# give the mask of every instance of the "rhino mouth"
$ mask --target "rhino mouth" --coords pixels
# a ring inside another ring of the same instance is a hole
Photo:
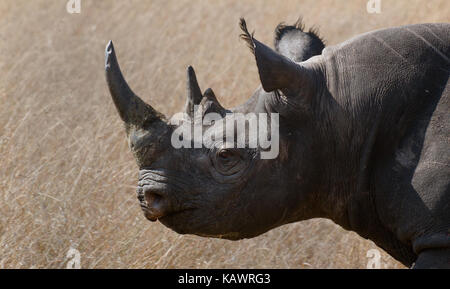
[[[155,212],[151,209],[144,203],[140,203],[142,211],[143,211],[145,218],[152,222],[155,222],[159,220],[159,221],[164,222],[174,218],[175,217],[185,213],[189,211],[194,211],[195,209],[194,208],[184,209],[178,211],[174,211],[166,214],[164,216],[158,217],[155,216]]]
[[[141,209],[148,220],[152,222],[163,219],[170,219],[177,215],[179,215],[182,213],[195,210],[195,207],[189,207],[185,205],[176,203],[177,198],[171,194],[166,192],[160,193],[160,186],[156,186],[154,191],[151,187],[144,187],[146,188],[138,187],[138,194],[137,195]]]
[[[159,171],[142,170],[140,172],[140,176],[137,189],[137,197],[144,215],[149,221],[156,222],[157,220],[173,218],[176,215],[180,215],[185,212],[194,210],[187,200],[181,200],[179,196],[186,196],[182,189],[182,184],[174,184],[174,182],[169,180],[169,177]]]
[[[187,177],[179,173],[175,176],[173,172],[148,170],[140,170],[140,177],[137,189],[137,196],[145,218],[151,222],[159,221],[163,225],[180,234],[188,234],[233,240],[238,240],[242,238],[241,234],[236,232],[241,228],[230,228],[230,220],[216,217],[212,208],[220,209],[221,204],[217,205],[217,199],[213,199],[216,194],[210,192],[204,193],[194,190],[194,193],[188,189],[194,187],[189,182]],[[218,225],[224,221],[227,225],[227,229],[221,229]],[[210,195],[214,196],[209,199]]]

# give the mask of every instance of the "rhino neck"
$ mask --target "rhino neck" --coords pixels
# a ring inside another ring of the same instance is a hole
[[[395,152],[395,143],[401,136],[400,132],[404,129],[406,123],[394,123],[390,121],[394,112],[399,109],[402,103],[396,106],[380,104],[377,99],[384,99],[383,90],[360,89],[349,90],[349,83],[354,80],[349,79],[344,67],[340,68],[333,65],[333,59],[328,58],[326,69],[326,87],[323,99],[327,100],[324,106],[326,118],[321,120],[322,131],[321,136],[325,145],[323,150],[325,169],[321,191],[321,216],[332,219],[336,223],[348,230],[352,230],[365,238],[373,241],[395,258],[407,266],[411,265],[415,257],[409,246],[398,239],[393,230],[380,220],[379,211],[375,202],[375,188],[379,185],[373,177],[374,171],[380,169],[380,159],[389,159]]]
[[[320,181],[321,185],[318,189],[317,197],[315,202],[319,204],[316,217],[329,218],[344,228],[358,233],[362,237],[373,241],[395,258],[409,267],[414,260],[414,256],[408,247],[397,239],[393,232],[384,226],[380,220],[376,208],[372,189],[371,178],[373,167],[373,155],[383,124],[383,114],[379,112],[372,116],[370,122],[358,121],[358,115],[349,118],[348,111],[342,111],[341,107],[330,94],[331,100],[326,109],[333,111],[327,115],[331,117],[320,124],[327,128],[322,130],[320,142],[324,143],[321,161],[323,165],[322,177]]]

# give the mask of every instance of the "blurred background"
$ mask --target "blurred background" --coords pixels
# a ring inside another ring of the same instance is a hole
[[[381,14],[369,14],[366,9],[367,0],[237,1],[200,0],[142,1],[81,0],[81,13],[69,14],[66,9],[67,0],[1,0],[0,8],[0,268],[65,268],[69,260],[66,253],[72,248],[80,251],[81,268],[361,268],[366,268],[368,249],[378,249],[381,253],[381,267],[386,268],[405,268],[371,242],[340,228],[328,220],[316,219],[280,227],[256,238],[237,242],[178,235],[158,223],[151,223],[145,220],[135,196],[138,170],[127,144],[123,127],[111,100],[104,77],[104,49],[109,39],[113,40],[122,70],[134,91],[161,112],[170,115],[181,110],[185,100],[185,73],[187,65],[194,65],[201,88],[212,87],[223,105],[230,107],[245,101],[260,84],[252,55],[239,38],[238,19],[244,16],[257,39],[271,45],[275,26],[280,22],[293,23],[302,15],[307,28],[316,26],[328,45],[336,44],[358,34],[379,28],[424,22],[450,22],[450,2],[446,0],[381,0]]]

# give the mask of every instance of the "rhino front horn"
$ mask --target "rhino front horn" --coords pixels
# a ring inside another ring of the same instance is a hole
[[[112,98],[118,111],[120,116],[125,123],[128,131],[131,126],[138,127],[143,127],[155,121],[164,119],[164,116],[155,110],[136,95],[132,91],[125,80],[121,72],[116,56],[112,41],[110,41],[106,47],[105,64],[106,78]]]

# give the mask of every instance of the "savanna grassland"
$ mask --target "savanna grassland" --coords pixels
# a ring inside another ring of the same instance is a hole
[[[368,260],[366,254],[369,249],[377,249],[376,245],[325,220],[317,219],[280,227],[256,238],[237,242],[178,235],[158,223],[149,223],[143,216],[135,195],[137,168],[127,145],[123,128],[112,102],[104,78],[104,48],[110,38],[114,41],[121,67],[130,85],[136,93],[163,113],[170,115],[181,110],[185,99],[185,70],[188,65],[194,65],[201,88],[212,87],[224,106],[234,106],[244,101],[260,83],[252,56],[239,37],[238,19],[243,15],[259,40],[271,45],[274,27],[281,21],[293,22],[302,14],[307,27],[316,25],[329,46],[361,33],[384,27],[423,22],[450,22],[450,4],[449,0],[382,0],[382,14],[367,14],[365,0],[241,1],[183,1],[142,1],[81,0],[81,14],[69,14],[66,10],[66,0],[1,0],[0,7],[0,268],[66,268],[68,249],[75,248],[80,252],[82,268],[317,268],[365,268]],[[405,268],[382,251],[382,265],[390,268]]]

